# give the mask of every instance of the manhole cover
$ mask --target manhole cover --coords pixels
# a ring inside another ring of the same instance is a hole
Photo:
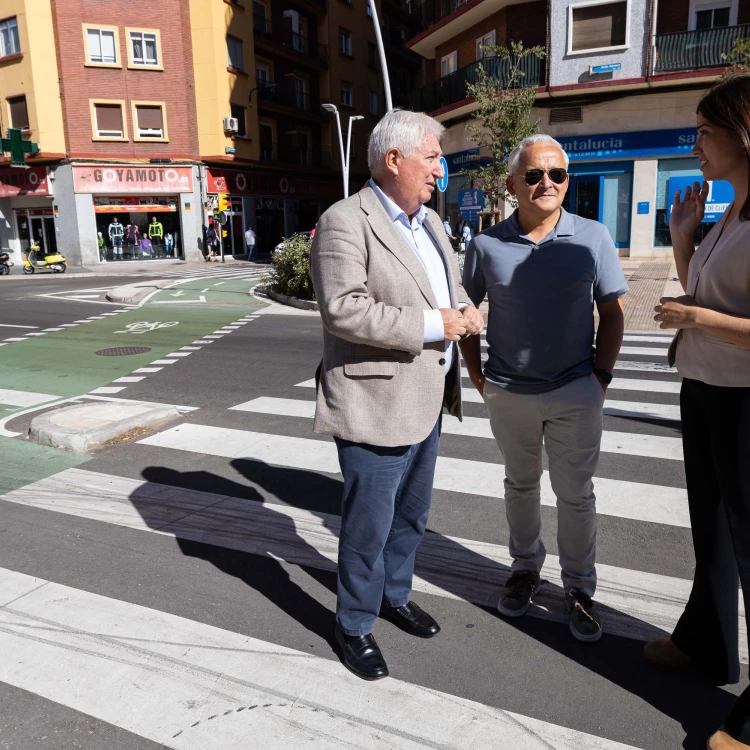
[[[149,352],[152,349],[148,347],[117,347],[113,348],[108,348],[97,351],[96,354],[102,356],[122,356],[142,354]]]

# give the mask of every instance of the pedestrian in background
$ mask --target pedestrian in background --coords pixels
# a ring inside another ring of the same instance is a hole
[[[738,644],[738,582],[742,587],[746,613],[750,611],[750,194],[750,75],[737,75],[721,82],[705,95],[697,107],[697,138],[693,151],[700,161],[704,182],[675,195],[669,222],[676,267],[685,296],[661,299],[655,318],[663,329],[679,329],[669,353],[683,379],[680,397],[685,472],[696,564],[692,591],[684,612],[670,638],[654,641],[644,647],[649,662],[666,667],[684,666],[692,662],[714,682],[735,684],[740,678]],[[708,750],[738,750],[750,748],[750,687],[738,699],[724,725],[709,739]],[[726,180],[733,186],[735,199],[696,250],[693,240],[694,232],[703,220],[710,180]]]
[[[252,227],[253,226],[248,226],[244,234],[247,251],[248,260],[250,261],[253,260],[254,256],[256,241],[256,234]]]
[[[460,232],[461,250],[466,251],[473,237],[472,229],[471,225],[469,221],[463,218],[463,223]]]
[[[451,241],[456,243],[457,239],[452,233],[451,223],[451,219],[450,215],[446,215],[443,225],[446,234]]]
[[[509,157],[508,192],[517,198],[518,209],[507,219],[479,234],[468,248],[463,275],[464,287],[476,305],[489,295],[488,360],[482,373],[479,337],[471,337],[460,344],[470,378],[487,404],[492,431],[505,459],[505,504],[510,533],[511,575],[496,608],[507,617],[523,616],[541,585],[540,573],[547,553],[541,538],[540,482],[542,475],[542,445],[547,451],[551,486],[557,498],[559,555],[571,634],[578,640],[593,642],[602,637],[601,621],[593,600],[596,586],[596,514],[593,478],[599,458],[604,397],[623,338],[624,318],[620,299],[628,290],[612,239],[605,225],[567,213],[561,206],[568,187],[568,158],[557,140],[541,134],[524,139]],[[594,350],[594,302],[600,317]]]
[[[338,565],[335,636],[345,665],[364,680],[388,676],[387,664],[371,632],[378,615],[410,634],[426,639],[440,631],[438,623],[410,599],[416,549],[424,534],[430,506],[443,405],[455,416],[461,417],[461,378],[458,354],[454,342],[467,333],[478,334],[484,326],[480,312],[470,303],[460,283],[457,263],[436,213],[425,207],[442,175],[440,141],[445,127],[427,115],[395,109],[381,118],[369,139],[368,160],[372,178],[364,189],[327,210],[320,219],[311,250],[311,274],[324,328],[314,430],[334,436],[344,483]]]

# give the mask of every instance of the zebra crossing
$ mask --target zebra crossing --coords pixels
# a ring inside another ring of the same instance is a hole
[[[263,266],[239,264],[224,265],[220,263],[208,263],[205,268],[195,268],[180,270],[158,272],[159,278],[180,278],[187,279],[196,278],[231,279],[258,279],[269,270],[270,266]]]
[[[172,748],[246,748],[252,732],[252,747],[486,748],[619,750],[638,746],[542,716],[529,715],[464,695],[458,680],[452,693],[396,676],[377,683],[362,683],[332,659],[277,644],[263,632],[249,636],[145,606],[0,568],[0,651],[14,656],[0,662],[0,680]],[[329,573],[335,571],[340,516],[314,507],[315,476],[333,485],[340,480],[336,450],[331,439],[311,434],[315,383],[303,372],[290,389],[270,386],[250,400],[222,405],[226,419],[196,409],[177,425],[135,440],[146,461],[209,471],[214,467],[245,461],[309,479],[297,483],[298,503],[263,497],[252,502],[220,490],[192,489],[148,479],[127,477],[83,465],[62,471],[0,497],[0,502],[94,522],[125,532],[193,542]],[[665,362],[670,336],[656,332],[629,332],[604,409],[603,462],[596,476],[597,513],[638,537],[646,527],[664,529],[668,539],[689,529],[687,498],[682,482],[659,483],[660,467],[682,471],[677,375]],[[671,632],[691,591],[691,579],[636,565],[628,567],[599,556],[597,595],[606,636],[642,642]],[[428,532],[419,550],[414,588],[418,595],[493,609],[512,560],[506,546],[483,538],[468,538],[457,531]],[[488,500],[502,514],[503,468],[480,397],[464,379],[465,421],[443,416],[443,444],[435,476],[436,502],[465,503],[468,509]],[[528,614],[557,628],[566,618],[557,556],[549,554],[542,575],[548,579]],[[546,470],[541,493],[542,507],[554,516],[556,499]],[[643,470],[625,478],[616,475],[609,462],[638,461]],[[470,459],[456,449],[458,439],[472,441],[482,453]],[[748,664],[748,649],[743,636],[740,659]],[[457,636],[448,629],[440,636],[449,642]],[[740,633],[745,633],[744,610],[740,610]],[[33,629],[43,629],[43,637],[29,638]]]

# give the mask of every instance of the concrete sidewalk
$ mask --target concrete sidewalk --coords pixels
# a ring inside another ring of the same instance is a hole
[[[674,261],[650,261],[646,262],[622,258],[621,264],[630,288],[629,293],[623,298],[626,330],[659,330],[659,323],[653,320],[654,307],[662,296],[680,296],[684,293],[678,279]]]

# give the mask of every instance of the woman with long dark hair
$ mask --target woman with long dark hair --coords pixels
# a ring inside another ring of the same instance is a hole
[[[687,490],[696,563],[693,587],[687,606],[671,637],[646,644],[645,655],[650,662],[667,668],[692,664],[719,683],[739,681],[738,628],[738,583],[742,588],[746,611],[750,613],[750,94],[750,76],[742,74],[723,79],[705,95],[697,107],[697,139],[693,152],[699,159],[704,182],[675,195],[670,221],[675,261],[685,296],[661,299],[655,318],[663,329],[679,329],[669,352],[683,378],[680,399]],[[750,687],[743,692],[724,724],[708,741],[708,750],[750,750]],[[735,199],[696,250],[693,233],[702,220],[711,180],[726,180],[733,186]]]

